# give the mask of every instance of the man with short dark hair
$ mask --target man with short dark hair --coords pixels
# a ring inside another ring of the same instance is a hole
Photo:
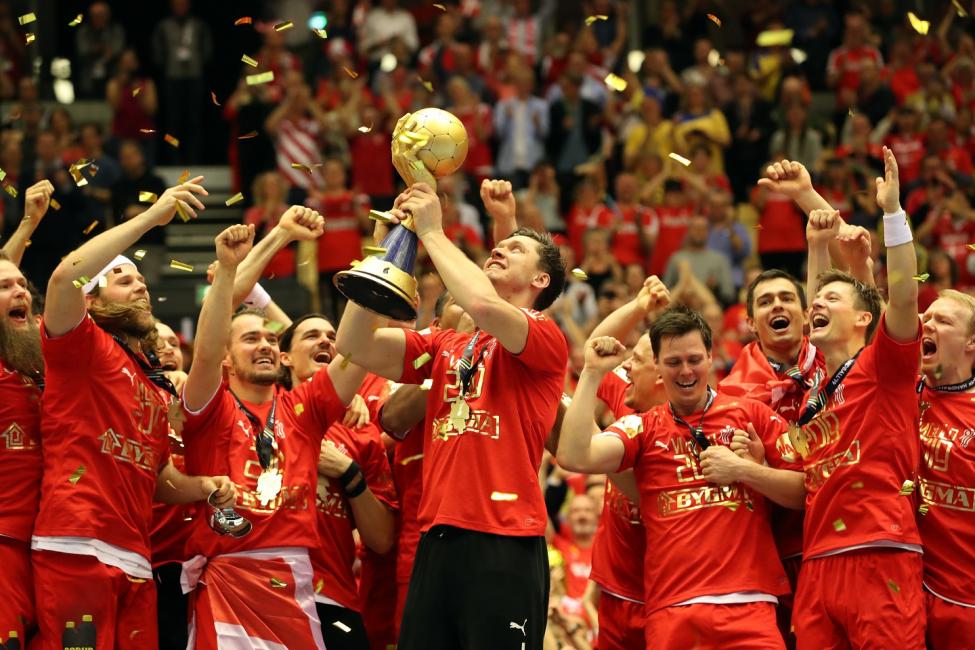
[[[392,213],[397,221],[410,215],[415,231],[456,302],[472,318],[477,328],[473,335],[444,330],[429,334],[379,327],[376,318],[350,301],[339,327],[338,349],[371,371],[400,383],[419,383],[432,378],[427,404],[428,430],[424,438],[424,487],[420,511],[422,537],[418,548],[398,645],[405,650],[465,647],[498,647],[525,642],[526,648],[541,648],[546,618],[548,565],[544,534],[547,517],[537,478],[544,443],[555,420],[568,355],[565,340],[557,326],[541,313],[560,294],[565,272],[558,250],[549,237],[521,228],[499,242],[481,270],[444,235],[440,200],[430,186],[417,182],[397,198]],[[454,579],[461,570],[465,580]]]
[[[565,469],[590,473],[616,472],[633,466],[637,482],[648,552],[644,566],[646,648],[686,648],[700,643],[705,628],[726,648],[783,648],[783,643],[776,626],[774,604],[790,587],[777,556],[769,524],[766,497],[788,507],[801,508],[804,493],[801,475],[776,452],[775,442],[785,429],[785,422],[764,405],[748,399],[726,397],[706,385],[712,363],[710,328],[699,313],[680,306],[666,309],[650,327],[650,342],[668,400],[643,414],[626,415],[601,434],[591,420],[592,399],[574,399],[565,416],[557,460]],[[619,364],[626,350],[614,337],[598,337],[587,342],[585,367],[580,377],[576,395],[591,396],[603,375]]]

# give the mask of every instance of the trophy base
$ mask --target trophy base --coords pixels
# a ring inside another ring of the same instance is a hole
[[[374,313],[396,321],[411,321],[417,318],[418,299],[416,279],[393,264],[379,257],[369,257],[357,266],[337,273],[334,279],[335,286],[348,299],[360,306]]]

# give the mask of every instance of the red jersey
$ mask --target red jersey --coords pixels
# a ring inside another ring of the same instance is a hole
[[[565,339],[557,325],[542,313],[523,309],[529,328],[524,349],[517,355],[505,350],[494,337],[482,331],[461,334],[449,329],[430,332],[405,331],[407,345],[401,382],[419,384],[429,377],[433,382],[428,396],[426,417],[430,424],[424,443],[424,475],[419,520],[423,531],[440,524],[505,536],[544,536],[547,515],[537,477],[545,442],[551,430],[560,400],[568,353]],[[466,399],[470,412],[465,421],[449,416],[455,404],[462,404],[458,368],[469,342],[475,336],[472,371]],[[432,358],[415,369],[414,361],[426,353]]]
[[[624,443],[625,451],[619,471],[633,466],[640,491],[640,509],[646,532],[646,548],[654,551],[645,555],[644,570],[646,613],[702,596],[714,596],[749,591],[773,595],[789,594],[789,584],[776,552],[764,497],[741,483],[722,488],[704,481],[696,456],[697,448],[686,427],[676,422],[668,404],[661,404],[642,414],[624,416],[601,435],[614,435]],[[743,429],[750,422],[765,445],[767,462],[773,467],[797,469],[776,453],[775,442],[786,429],[786,422],[764,405],[744,398],[733,398],[719,393],[706,413],[697,412],[684,419],[701,427],[710,444],[729,446],[735,429]]]
[[[618,208],[618,217],[615,222],[615,230],[612,242],[612,254],[621,265],[637,264],[646,269],[649,250],[646,250],[641,242],[642,238],[650,237],[653,229],[653,223],[654,217],[649,209],[639,205],[632,205]],[[645,233],[642,237],[641,232]]]
[[[182,562],[188,559],[185,549],[191,530],[191,523],[195,516],[197,507],[195,503],[185,504],[169,504],[153,502],[153,517],[150,537],[153,568],[168,563]],[[181,438],[170,431],[170,456],[176,468],[185,474],[184,448]]]
[[[907,343],[896,342],[886,333],[885,316],[881,320],[871,343],[863,348],[846,377],[819,414],[803,427],[794,444],[803,457],[807,493],[804,535],[804,557],[808,559],[854,546],[883,541],[906,545],[920,545],[912,499],[898,494],[904,481],[914,479],[920,453],[917,431],[919,414],[915,383],[920,351],[920,332],[915,340]]]
[[[34,382],[18,372],[8,369],[0,359],[0,491],[3,495],[0,505],[0,535],[29,543],[40,497],[43,463],[40,440],[40,408],[41,392]]]
[[[351,177],[354,191],[373,197],[391,197],[396,193],[393,177],[393,167],[390,154],[391,144],[391,133],[379,130],[378,126],[368,134],[356,133],[350,139]]]
[[[644,585],[642,572],[633,570],[633,563],[645,555],[646,532],[640,519],[639,507],[614,487],[608,479],[605,486],[604,504],[592,549],[592,567],[590,578],[604,590],[617,596],[639,602],[643,600]],[[634,413],[632,409],[624,404],[624,395],[630,381],[620,366],[603,378],[596,394],[608,407],[616,419]]]
[[[860,84],[860,71],[865,63],[874,62],[879,70],[883,67],[883,59],[879,50],[871,45],[862,45],[856,48],[841,46],[831,51],[828,58],[827,67],[829,74],[837,77],[836,89],[837,103],[843,89],[857,91]]]
[[[41,435],[44,460],[40,508],[33,532],[35,536],[70,536],[94,538],[149,558],[153,498],[159,473],[169,460],[169,448],[167,410],[171,397],[147,378],[139,363],[88,315],[67,334],[53,338],[41,327],[42,348],[46,366],[45,389],[41,402]]]
[[[566,595],[571,598],[580,599],[585,593],[592,567],[593,545],[582,547],[566,536],[556,535],[553,541],[553,545],[561,554],[564,560],[566,579]]]
[[[336,601],[341,607],[361,611],[358,587],[353,570],[356,554],[353,530],[356,526],[350,504],[338,480],[318,475],[316,501],[320,542],[311,549],[310,556],[314,573],[315,594]],[[388,460],[382,444],[374,437],[360,434],[337,422],[328,429],[324,439],[333,442],[339,450],[359,464],[368,487],[381,503],[394,510],[398,507]]]
[[[682,247],[693,211],[690,205],[673,206],[660,205],[652,211],[653,223],[650,228],[657,234],[651,257],[649,274],[663,277],[668,262],[671,256]]]
[[[397,493],[400,501],[396,572],[398,584],[407,584],[410,579],[417,546],[420,538],[420,526],[418,518],[422,492],[423,466],[423,449],[426,429],[426,418],[408,432],[405,438],[394,447],[392,471]]]
[[[275,434],[279,456],[279,468],[283,469],[282,486],[278,495],[264,506],[258,498],[256,486],[262,470],[255,447],[255,436],[259,433],[238,404],[227,385],[222,385],[208,404],[197,413],[188,412],[183,434],[187,472],[193,475],[227,475],[236,484],[238,493],[235,509],[252,523],[254,529],[244,538],[217,535],[208,525],[208,505],[200,503],[187,546],[188,555],[202,554],[208,558],[227,553],[274,547],[296,547],[315,548],[318,544],[314,498],[317,482],[317,461],[323,436],[332,423],[341,420],[346,408],[336,393],[328,373],[323,370],[291,391],[275,388],[275,400],[262,404],[242,403],[262,424],[266,422],[271,408],[275,404]]]
[[[569,242],[576,256],[577,263],[581,263],[584,258],[584,236],[587,231],[594,228],[609,228],[614,220],[613,214],[605,204],[599,203],[589,209],[584,209],[575,204],[571,206],[566,222]]]
[[[269,209],[263,206],[256,205],[249,208],[244,214],[243,221],[245,225],[255,225],[259,239],[262,235],[262,231],[267,234],[279,221],[281,216],[288,208],[284,205]],[[272,278],[276,277],[280,278],[294,276],[296,272],[296,253],[294,245],[289,244],[278,251],[271,259],[265,267],[261,277]]]
[[[972,391],[956,392],[937,391],[925,388],[922,394],[920,436],[924,460],[919,469],[918,490],[922,503],[928,506],[927,513],[917,520],[924,546],[924,585],[937,596],[975,607],[971,586],[971,576],[975,575],[975,557],[971,552],[975,544],[975,451],[975,406]]]
[[[791,423],[797,421],[804,407],[803,397],[817,372],[824,371],[825,363],[822,353],[804,337],[797,364],[792,368],[774,368],[756,340],[745,346],[728,376],[719,385],[719,390],[725,395],[745,397],[761,402],[774,410],[785,420]],[[780,557],[787,558],[802,555],[802,534],[804,523],[803,511],[789,509],[772,504],[772,525]],[[775,444],[779,455],[790,462],[800,462],[787,433],[780,436]]]
[[[362,228],[357,214],[361,209],[369,210],[368,196],[357,195],[350,191],[344,191],[334,195],[325,194],[312,196],[307,200],[307,205],[326,215],[324,235],[318,239],[318,271],[337,271],[347,269],[354,260],[361,259],[362,251]]]
[[[945,209],[935,219],[935,224],[932,230],[932,243],[934,247],[943,251],[955,261],[958,268],[958,279],[956,284],[959,289],[975,284],[975,277],[969,270],[968,258],[973,254],[969,246],[975,238],[975,223],[967,218],[955,219],[949,210]]]
[[[774,191],[766,191],[766,200],[760,216],[760,228],[758,238],[758,253],[787,252],[800,252],[805,254],[806,246],[804,219],[802,214],[791,199],[785,195]],[[756,187],[754,191],[759,192],[761,188]]]

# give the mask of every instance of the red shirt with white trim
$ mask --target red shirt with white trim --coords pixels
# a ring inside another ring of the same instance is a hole
[[[645,555],[646,533],[640,517],[639,505],[631,501],[607,479],[605,489],[604,503],[592,551],[592,567],[590,578],[606,591],[633,601],[643,602],[644,586],[643,571],[634,569],[636,562],[641,562]],[[625,371],[618,367],[604,377],[597,391],[597,396],[606,403],[616,419],[632,414],[633,410],[624,404],[625,392],[629,384]]]
[[[317,240],[318,254],[318,271],[335,271],[347,269],[353,260],[362,259],[362,229],[357,214],[360,209],[369,210],[369,200],[367,196],[349,191],[343,191],[336,194],[326,194],[314,195],[305,203],[325,215],[325,234]]]
[[[40,408],[41,392],[32,380],[5,366],[0,359],[0,493],[3,497],[0,501],[0,535],[29,543],[40,497],[43,464],[40,437]]]
[[[641,240],[641,231],[646,238],[652,236],[653,224],[654,219],[652,213],[648,208],[638,205],[630,205],[618,207],[618,217],[615,222],[615,230],[612,242],[612,254],[622,266],[636,264],[646,268],[649,256],[649,250],[645,250]]]
[[[568,536],[560,535],[554,536],[553,545],[562,555],[565,567],[565,573],[566,595],[572,598],[581,598],[585,593],[591,573],[594,545],[584,546],[578,544]]]
[[[650,259],[649,274],[663,277],[670,257],[682,247],[693,213],[693,207],[689,205],[670,206],[661,204],[652,210],[652,217],[648,226],[649,230],[657,235]]]
[[[624,416],[600,435],[613,435],[623,442],[625,451],[619,470],[633,467],[640,492],[640,508],[646,532],[646,553],[644,569],[646,613],[702,596],[712,596],[751,591],[774,595],[789,594],[789,585],[777,554],[769,520],[767,502],[759,493],[739,483],[722,488],[704,480],[695,453],[697,449],[686,426],[676,423],[668,404],[659,405],[646,413]],[[798,469],[777,455],[774,443],[785,430],[787,423],[762,403],[718,394],[705,414],[700,411],[683,418],[693,426],[701,426],[710,444],[729,446],[735,429],[743,429],[751,422],[765,445],[767,462],[775,468]]]
[[[796,449],[802,455],[807,490],[803,556],[807,559],[852,546],[882,541],[908,545],[921,545],[912,498],[898,494],[905,480],[914,480],[920,457],[916,381],[920,351],[920,330],[915,340],[905,343],[895,341],[886,333],[885,316],[881,316],[873,341],[862,350],[851,370],[820,413],[803,427]]]
[[[88,315],[72,330],[59,337],[50,337],[42,325],[41,339],[46,368],[45,389],[41,402],[41,435],[44,460],[40,507],[33,531],[34,536],[72,536],[94,538],[149,558],[152,505],[158,475],[169,459],[168,403],[172,397],[149,381],[138,363]]]
[[[420,534],[419,512],[422,492],[423,468],[423,450],[427,427],[425,418],[407,433],[405,438],[394,447],[392,467],[393,477],[400,500],[396,573],[398,583],[405,584],[409,582]]]
[[[918,490],[921,503],[928,506],[927,513],[917,519],[924,548],[924,585],[938,596],[975,607],[975,596],[972,592],[972,577],[975,571],[975,500],[975,393],[935,391],[925,388],[922,394],[920,432],[923,460],[919,467]]]
[[[360,611],[362,606],[353,569],[356,553],[353,531],[356,526],[350,504],[339,481],[318,475],[316,498],[317,518],[320,543],[311,549],[310,556],[314,574],[315,594],[328,598],[347,608]],[[368,487],[381,503],[393,511],[398,507],[389,464],[382,444],[374,437],[361,434],[337,422],[328,429],[324,440],[330,441],[344,454],[359,464]]]
[[[452,405],[459,400],[460,384],[457,367],[473,334],[444,329],[424,334],[405,330],[406,344],[402,382],[419,384],[428,378],[433,380],[427,403],[427,418],[430,428],[425,435],[423,491],[419,516],[422,532],[440,524],[506,536],[544,536],[547,514],[537,478],[544,444],[554,423],[568,357],[566,341],[558,326],[542,313],[523,309],[529,329],[524,349],[517,355],[505,350],[493,336],[479,330],[472,359],[481,358],[474,371],[466,398],[470,413],[466,421],[452,422],[450,415]],[[413,361],[428,353],[430,359],[422,365]]]
[[[227,475],[236,484],[238,493],[235,509],[252,523],[253,530],[245,537],[219,536],[208,524],[211,508],[204,503],[199,504],[187,548],[188,556],[200,554],[210,558],[221,554],[273,547],[303,547],[311,549],[318,545],[315,499],[317,480],[317,461],[323,436],[332,423],[341,420],[346,408],[336,393],[328,373],[322,370],[290,392],[276,387],[275,435],[283,469],[282,486],[278,496],[263,506],[255,488],[262,470],[255,447],[255,432],[251,421],[239,407],[227,385],[223,384],[207,405],[196,414],[188,412],[183,431],[187,472],[193,475]],[[255,415],[263,426],[273,403],[254,404],[242,400],[243,405]]]

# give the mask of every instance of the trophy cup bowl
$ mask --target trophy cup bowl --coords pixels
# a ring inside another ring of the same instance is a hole
[[[346,298],[368,310],[396,321],[411,321],[417,318],[418,298],[417,285],[413,272],[419,239],[412,229],[412,224],[401,223],[392,228],[381,244],[385,252],[382,256],[370,256],[352,268],[337,273],[334,279],[335,286]],[[392,152],[394,164],[408,187],[413,182],[423,180],[430,183],[459,169],[467,155],[468,137],[464,126],[456,116],[439,108],[424,108],[410,115],[401,130],[399,123],[393,135]],[[415,157],[409,160],[404,157],[404,150]]]

